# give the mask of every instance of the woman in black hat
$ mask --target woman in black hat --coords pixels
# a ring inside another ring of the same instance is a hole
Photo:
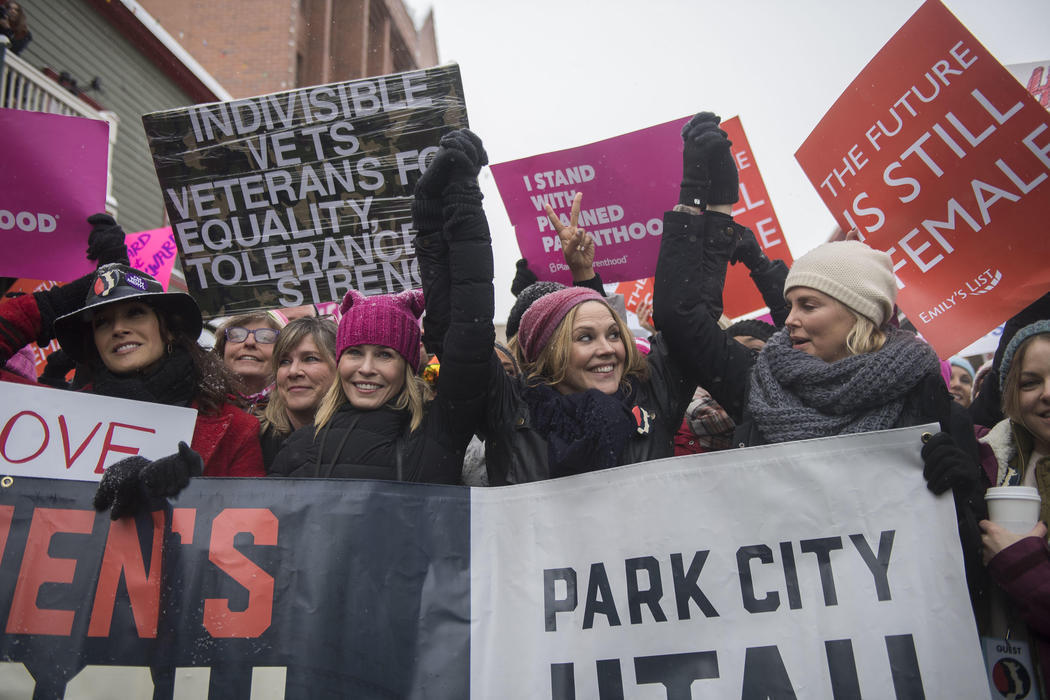
[[[154,277],[128,266],[124,261],[103,264],[93,273],[63,287],[11,300],[0,306],[0,357],[18,350],[19,343],[50,340],[51,328],[66,354],[90,370],[91,380],[83,389],[97,394],[194,408],[199,410],[191,446],[180,444],[178,453],[152,462],[133,456],[108,468],[95,501],[101,510],[112,505],[114,517],[135,512],[143,495],[171,496],[185,486],[190,476],[263,476],[257,421],[231,402],[236,382],[218,357],[207,352],[196,343],[202,328],[201,312],[192,297],[184,293],[166,293]],[[105,221],[95,221],[88,256],[101,262],[121,259],[117,246],[123,247],[123,232],[108,215]],[[111,237],[114,250],[97,250]]]

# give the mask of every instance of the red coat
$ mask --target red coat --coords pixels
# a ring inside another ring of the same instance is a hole
[[[219,415],[208,415],[198,412],[191,447],[201,455],[204,462],[204,476],[265,476],[259,439],[259,421],[232,404],[223,404]],[[0,356],[4,361],[25,345],[33,341],[39,333],[42,322],[34,297],[29,294],[4,301],[0,310]],[[0,378],[7,382],[13,375],[3,371]]]
[[[265,475],[259,438],[259,420],[233,405],[226,402],[217,417],[198,412],[191,447],[200,454],[204,462],[203,477],[260,477]]]

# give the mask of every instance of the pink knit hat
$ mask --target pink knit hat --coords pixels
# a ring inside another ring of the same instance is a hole
[[[605,304],[605,299],[595,291],[584,287],[570,287],[550,293],[537,299],[522,315],[517,337],[525,358],[529,362],[535,362],[542,350],[547,344],[556,329],[573,307],[588,301],[599,301]]]
[[[355,290],[349,290],[339,307],[342,314],[337,333],[337,359],[349,347],[365,344],[388,346],[398,352],[414,370],[418,371],[420,356],[419,348],[420,334],[419,318],[424,310],[423,293],[419,290],[411,290],[391,295],[365,296]]]

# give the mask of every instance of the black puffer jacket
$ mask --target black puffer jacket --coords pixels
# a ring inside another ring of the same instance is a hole
[[[453,484],[458,483],[465,447],[473,430],[473,418],[468,418],[463,425],[457,412],[438,402],[430,404],[423,424],[415,431],[408,431],[409,413],[389,406],[374,410],[359,410],[345,403],[315,437],[315,425],[305,426],[289,436],[269,473],[273,476],[374,479]]]
[[[523,397],[524,380],[508,376],[494,355],[490,365],[490,387],[484,432],[486,444],[486,460],[490,485],[501,485],[543,480],[563,475],[550,472],[547,439],[533,425],[529,407]],[[648,421],[647,431],[632,434],[618,460],[618,466],[673,456],[673,441],[695,386],[687,381],[669,354],[661,333],[653,338],[647,361],[649,370],[648,381],[633,381],[634,390],[629,402],[643,410]]]

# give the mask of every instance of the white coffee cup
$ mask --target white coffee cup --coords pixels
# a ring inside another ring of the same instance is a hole
[[[1034,528],[1039,518],[1041,506],[1041,500],[1037,488],[1024,486],[1004,486],[988,488],[985,495],[990,520],[1016,534],[1026,534]]]

